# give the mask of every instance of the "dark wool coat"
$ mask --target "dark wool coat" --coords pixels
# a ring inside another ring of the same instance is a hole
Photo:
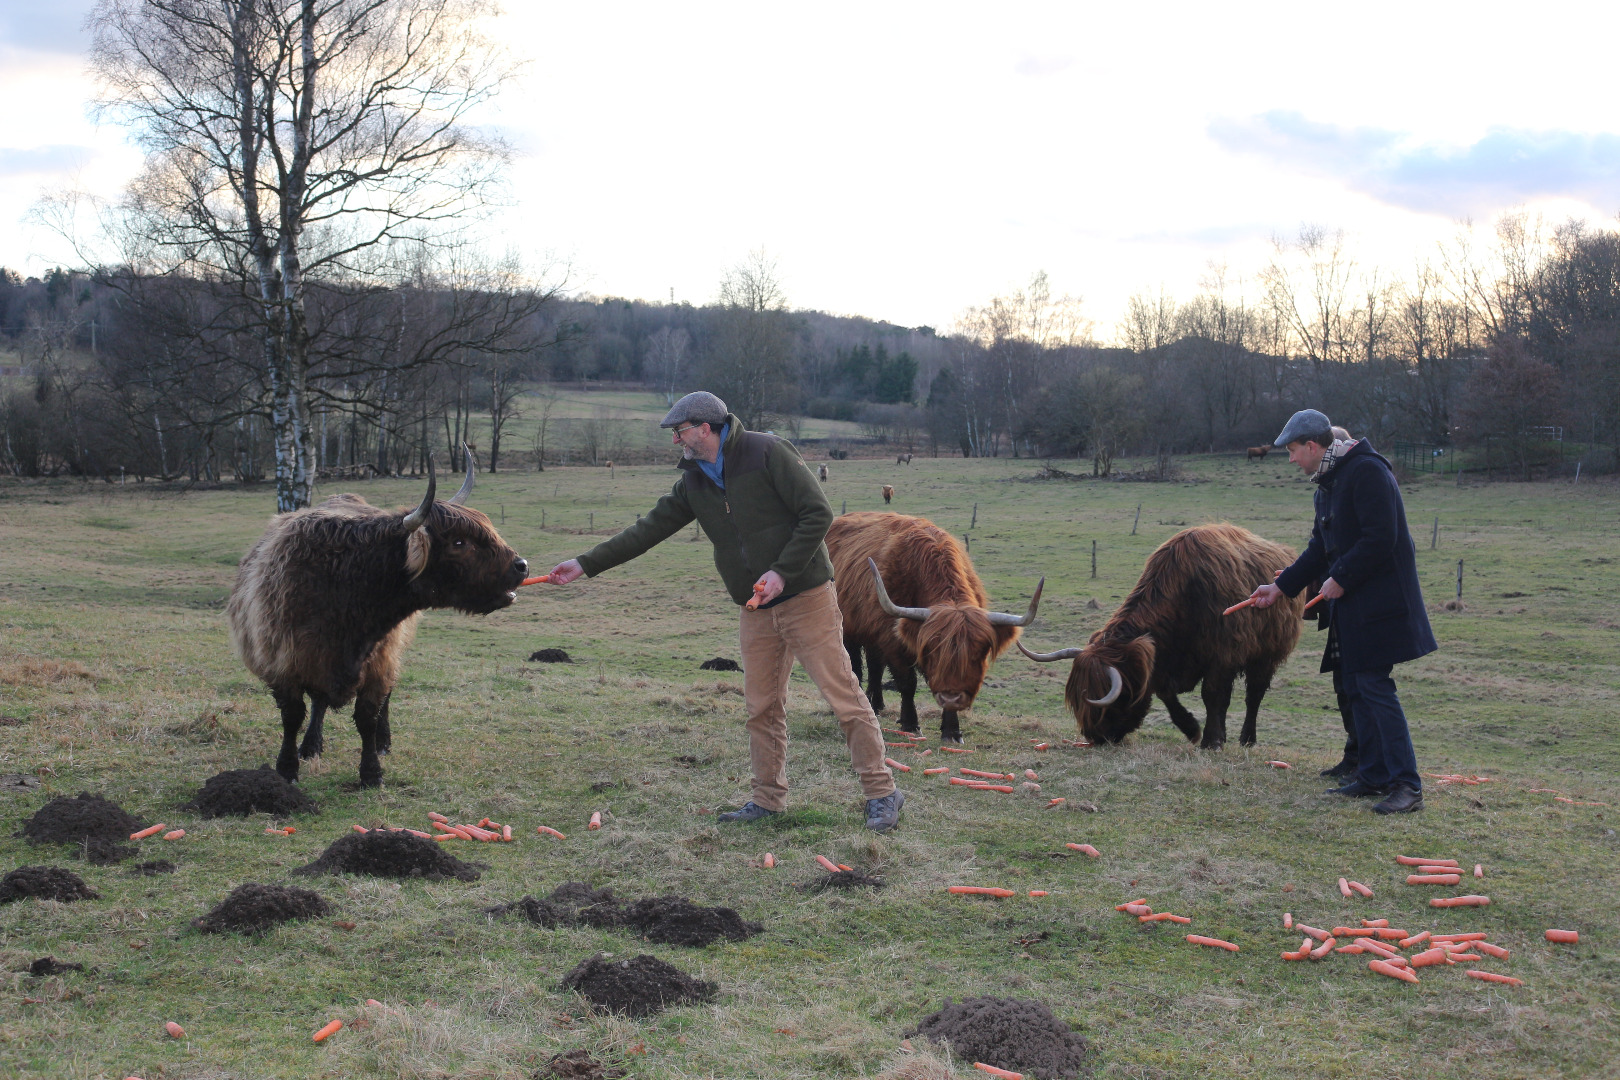
[[[737,416],[728,413],[729,432],[723,450],[724,490],[715,485],[693,460],[680,461],[682,476],[649,512],[632,525],[579,557],[582,568],[591,577],[639,556],[696,519],[714,545],[714,562],[733,600],[740,605],[752,598],[754,581],[773,569],[784,579],[783,598],[797,594],[832,580],[832,567],[824,539],[834,517],[824,491],[791,443],[770,433],[746,431]]]
[[[1342,672],[1349,673],[1378,670],[1421,657],[1437,649],[1420,591],[1414,545],[1409,532],[1400,491],[1389,464],[1365,439],[1356,443],[1320,483],[1314,496],[1315,519],[1311,539],[1304,552],[1275,582],[1286,594],[1293,597],[1310,582],[1330,577],[1346,590],[1343,597],[1327,602],[1337,634]]]

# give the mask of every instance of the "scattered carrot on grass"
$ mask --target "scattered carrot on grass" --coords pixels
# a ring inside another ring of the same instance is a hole
[[[1043,809],[1052,809],[1065,803],[1067,799],[1060,797],[1050,800]]]
[[[1280,957],[1287,961],[1301,961],[1309,958],[1311,951],[1311,939],[1306,938],[1298,949],[1293,951],[1280,953]]]
[[[1089,844],[1081,844],[1067,843],[1065,846],[1070,849],[1083,853],[1093,858],[1100,858],[1100,852],[1096,848]]]
[[[1038,781],[1039,778],[1037,773],[1032,769],[1025,769],[1023,774],[1026,779],[1030,781]]]
[[[1297,925],[1296,928],[1305,934],[1319,941],[1324,940],[1333,935],[1327,931],[1312,927],[1302,923]]]
[[[1130,905],[1140,905],[1146,902],[1144,897],[1139,899],[1123,903],[1115,906],[1115,911],[1125,911]]]
[[[167,828],[166,824],[161,823],[146,828],[130,834],[130,840],[137,841],[157,834]]]
[[[452,832],[448,832],[431,836],[432,840],[439,842],[457,839],[465,839],[460,834]]]
[[[1369,962],[1369,970],[1394,978],[1413,983],[1419,982],[1417,976],[1411,971],[1404,967],[1396,966],[1385,960],[1374,960]]]
[[[383,1003],[375,999],[371,999],[367,998],[365,1004],[369,1007],[383,1007]]]
[[[938,748],[945,752],[960,754],[972,753],[970,749],[966,748],[946,746],[942,746]]]
[[[1363,938],[1356,941],[1366,951],[1372,952],[1384,959],[1390,959],[1400,956],[1399,951],[1372,938]]]
[[[1409,936],[1409,932],[1402,929],[1385,927],[1375,929],[1375,936],[1381,940],[1398,942],[1403,939]]]
[[[1335,936],[1359,938],[1370,938],[1376,936],[1376,930],[1371,928],[1352,928],[1339,926],[1332,929],[1331,934]]]
[[[898,762],[891,758],[885,757],[884,762],[891,768],[903,772],[911,772],[911,767]]]
[[[566,839],[566,836],[553,828],[546,826],[538,826],[536,832],[542,834],[549,835],[559,839]]]
[[[313,1041],[318,1042],[323,1041],[339,1030],[343,1027],[343,1022],[339,1019],[334,1019],[328,1023],[316,1032],[313,1037]]]
[[[1153,914],[1151,907],[1144,903],[1136,903],[1123,906],[1123,910],[1128,914],[1134,915],[1139,917]]]
[[[353,824],[352,827],[353,831],[364,834],[370,831],[368,829],[357,824]]]
[[[176,829],[163,834],[163,839],[169,841],[177,840],[183,838],[186,834],[185,829]]]
[[[1032,890],[1027,894],[1031,897],[1043,897],[1049,895],[1049,892],[1045,890]]]
[[[1483,941],[1473,942],[1472,947],[1478,951],[1497,959],[1505,960],[1509,958],[1510,954],[1509,950]]]
[[[1311,950],[1308,954],[1311,959],[1322,959],[1331,951],[1336,947],[1337,943],[1336,939],[1331,937],[1326,941],[1321,943],[1315,948]]]
[[[1352,897],[1352,892],[1349,886],[1346,878],[1342,877],[1338,879],[1338,887],[1343,897],[1348,898]]]
[[[514,839],[512,826],[508,825],[503,825],[501,829],[501,838],[503,842],[510,842]]]
[[[1372,890],[1363,884],[1353,880],[1347,882],[1350,888],[1358,893],[1364,898],[1371,898],[1373,894]]]
[[[1044,742],[1034,744],[1033,749],[1039,751],[1044,751],[1049,749],[1049,744]]]
[[[1512,986],[1523,986],[1522,980],[1514,977],[1473,969],[1468,969],[1464,973],[1469,977],[1483,981],[1506,984]]]
[[[1287,762],[1279,760],[1271,760],[1264,763],[1276,769],[1292,769],[1292,765]]]
[[[937,767],[923,770],[923,776],[931,776],[949,773],[950,769],[947,767]]]
[[[1448,962],[1448,956],[1445,949],[1438,948],[1432,948],[1416,954],[1410,958],[1409,962],[1413,968],[1444,964]]]
[[[837,864],[839,870],[845,872],[853,872],[853,867],[846,864],[841,864]]]
[[[774,868],[776,864],[776,860],[774,854],[770,852],[766,852],[763,857],[762,862],[763,867],[769,869]]]
[[[1491,902],[1489,897],[1472,894],[1449,898],[1432,898],[1429,902],[1429,906],[1439,908],[1462,907],[1476,907],[1489,906]]]
[[[1180,916],[1168,913],[1155,913],[1147,915],[1139,916],[1139,922],[1152,922],[1167,921],[1182,925],[1190,925],[1192,921],[1189,917]]]
[[[1545,930],[1545,939],[1552,943],[1579,944],[1579,935],[1578,931],[1554,929]]]
[[[1397,942],[1397,946],[1401,948],[1409,948],[1422,943],[1431,937],[1431,932],[1425,931],[1416,935],[1402,939]]]
[[[449,824],[449,818],[439,813],[429,811],[426,816],[432,821],[434,821]]]
[[[1284,930],[1293,928],[1293,919],[1290,912],[1285,912],[1283,919],[1283,926]]]
[[[1005,1070],[980,1062],[974,1062],[973,1067],[1001,1080],[1023,1080],[1023,1073]]]
[[[589,831],[599,830],[602,826],[601,811],[595,811],[592,814],[587,826]]]
[[[1467,933],[1444,934],[1432,935],[1432,939],[1435,944],[1472,942],[1485,939],[1487,934],[1480,932],[1465,932]]]
[[[1239,945],[1219,939],[1195,934],[1188,934],[1185,939],[1190,943],[1206,946],[1220,948],[1228,951],[1239,952]]]
[[[164,1024],[167,1034],[171,1037],[177,1039],[183,1039],[185,1036],[185,1031],[177,1022],[169,1021]]]
[[[960,895],[983,895],[998,898],[1005,898],[1017,895],[1013,890],[993,887],[959,886],[949,886],[947,892]]]
[[[1351,944],[1337,947],[1332,951],[1342,954],[1360,954],[1368,951],[1360,943],[1353,943]]]
[[[839,865],[819,854],[814,857],[818,863],[830,873],[835,873],[839,871]]]
[[[1363,918],[1360,921],[1362,927],[1367,928],[1387,928],[1389,924],[1388,918],[1371,919],[1371,920]]]
[[[1409,885],[1456,885],[1460,883],[1460,875],[1454,874],[1409,874],[1405,882]]]
[[[1421,866],[1438,865],[1455,867],[1459,866],[1457,860],[1440,858],[1423,858],[1400,855],[1396,857],[1396,862],[1402,865],[1413,866]]]
[[[1484,876],[1484,872],[1482,864],[1476,864],[1474,868],[1473,875],[1476,879],[1482,879]]]

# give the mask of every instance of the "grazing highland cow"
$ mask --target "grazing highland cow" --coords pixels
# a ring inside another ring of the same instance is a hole
[[[894,493],[894,488],[890,485],[882,485],[882,495],[886,505],[891,503]]]
[[[970,709],[991,664],[1035,617],[1044,580],[1037,587],[1026,614],[1019,616],[987,610],[988,597],[965,552],[952,536],[925,519],[881,512],[857,512],[836,518],[825,539],[832,560],[846,648],[857,680],[862,676],[861,650],[865,652],[869,679],[867,695],[875,711],[883,710],[882,677],[885,664],[892,670],[901,699],[900,728],[911,733],[920,730],[915,706],[916,670],[919,666],[942,712],[941,740],[961,742],[958,713]]]
[[[512,603],[528,569],[481,512],[460,505],[473,486],[471,453],[463,487],[448,502],[435,502],[436,483],[431,468],[426,497],[409,513],[384,511],[353,495],[339,494],[313,507],[277,516],[241,562],[227,608],[234,646],[248,668],[268,685],[281,712],[284,738],[275,769],[288,780],[297,780],[300,758],[322,753],[324,712],[354,702],[354,720],[361,739],[360,779],[363,786],[378,787],[383,773],[377,755],[390,749],[388,703],[421,609],[452,608],[483,615]],[[295,742],[305,718],[305,694],[313,705],[309,728],[300,749]]]
[[[1264,446],[1249,447],[1247,450],[1247,460],[1263,459],[1269,453],[1272,448],[1269,444]]]
[[[824,464],[819,465],[818,478],[823,484],[829,480],[829,472],[828,467]]]
[[[1191,742],[1199,739],[1199,723],[1177,698],[1201,682],[1206,714],[1201,747],[1218,750],[1226,742],[1226,716],[1237,674],[1245,676],[1245,720],[1239,740],[1244,747],[1255,744],[1257,711],[1274,673],[1297,645],[1304,596],[1263,609],[1248,608],[1223,617],[1224,609],[1248,597],[1257,584],[1268,583],[1295,560],[1293,551],[1235,526],[1220,524],[1189,528],[1170,538],[1151,555],[1134,590],[1086,646],[1036,654],[1018,644],[1027,657],[1040,662],[1074,658],[1065,696],[1083,739],[1116,743],[1140,726],[1155,694],[1164,702],[1174,723]]]

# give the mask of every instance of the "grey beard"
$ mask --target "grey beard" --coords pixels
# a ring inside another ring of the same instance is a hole
[[[696,460],[696,456],[690,448],[682,446],[683,460]]]

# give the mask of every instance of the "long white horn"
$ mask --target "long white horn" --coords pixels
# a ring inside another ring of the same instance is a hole
[[[1083,649],[1076,647],[1067,648],[1047,653],[1039,653],[1031,651],[1023,645],[1022,641],[1017,641],[1016,645],[1025,656],[1037,662],[1051,662],[1066,659],[1070,659],[1080,655]]]
[[[1044,585],[1044,575],[1040,580],[1025,615],[1019,616],[993,611],[986,611],[987,620],[993,625],[1012,626],[1029,626],[1034,620]]]
[[[475,461],[471,449],[464,444],[464,456],[467,466],[465,478],[457,492],[447,501],[451,504],[461,505],[472,491],[474,486]]]
[[[1109,665],[1108,669],[1110,677],[1110,689],[1104,697],[1099,699],[1087,699],[1090,704],[1104,706],[1114,703],[1121,694],[1123,683],[1122,676],[1114,666]]]
[[[428,516],[435,500],[436,488],[436,476],[432,458],[430,454],[428,461],[429,482],[426,494],[420,505],[414,510],[407,514],[402,523],[407,532],[413,532],[425,525]]]
[[[925,607],[901,607],[894,604],[887,593],[881,574],[874,559],[869,558],[868,562],[874,576],[878,601],[885,612],[896,618],[907,618],[923,622],[929,617],[930,609]]]

